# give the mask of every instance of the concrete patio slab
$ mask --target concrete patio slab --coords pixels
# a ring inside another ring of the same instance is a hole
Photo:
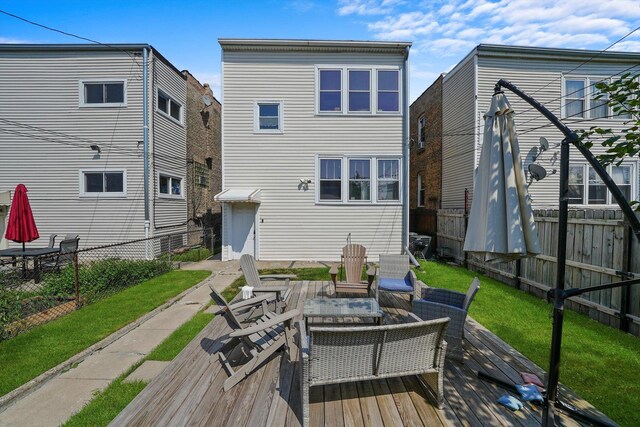
[[[138,328],[142,330],[157,329],[174,330],[184,323],[196,314],[202,307],[200,304],[196,304],[182,305],[176,304],[140,325]]]
[[[147,360],[140,366],[128,376],[125,378],[124,382],[131,382],[140,381],[149,382],[157,376],[170,362],[168,361],[153,361]]]
[[[173,331],[169,329],[135,329],[122,337],[104,349],[103,352],[136,353],[142,355],[146,355],[170,335]]]

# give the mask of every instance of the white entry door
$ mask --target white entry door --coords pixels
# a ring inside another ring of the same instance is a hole
[[[232,206],[232,228],[231,239],[232,259],[239,259],[242,254],[249,254],[255,257],[255,204],[239,203]]]
[[[7,208],[4,206],[0,206],[0,250],[2,249],[6,249],[8,246],[8,242],[5,238],[6,218]]]

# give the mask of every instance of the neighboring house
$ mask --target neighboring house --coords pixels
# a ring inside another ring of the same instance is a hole
[[[435,238],[437,231],[436,212],[440,208],[442,167],[441,163],[442,141],[442,87],[443,75],[442,75],[412,103],[410,109],[410,165],[409,188],[410,214],[410,230],[422,235],[426,234]]]
[[[221,208],[220,203],[214,201],[214,195],[221,191],[221,104],[214,96],[208,84],[203,85],[188,71],[182,71],[187,79],[186,133],[187,145],[187,174],[186,185],[188,220],[188,230],[193,231],[201,229],[212,230],[219,240],[221,229]],[[189,233],[188,244],[195,244],[200,243],[200,233]],[[204,240],[209,244],[211,236],[207,233]]]
[[[186,77],[152,47],[146,44],[92,45],[36,45],[4,44],[0,47],[0,199],[5,206],[17,183],[25,183],[41,239],[36,245],[42,246],[49,234],[79,233],[81,246],[91,246],[178,232],[186,230],[187,206],[185,198],[186,156],[185,106],[186,100]],[[148,174],[147,198],[144,185],[145,167]],[[148,163],[144,158],[145,143],[148,147]],[[0,217],[0,222],[6,221],[7,214]],[[1,241],[0,246],[12,243]]]
[[[474,174],[480,155],[484,122],[483,117],[490,104],[496,82],[500,79],[507,79],[544,105],[572,129],[586,129],[595,126],[622,130],[626,119],[615,115],[603,100],[595,99],[594,82],[620,75],[640,62],[640,53],[605,52],[565,49],[486,45],[481,44],[475,48],[443,78],[443,120],[442,177],[442,208],[464,208],[464,193],[466,187],[472,195]],[[557,207],[559,173],[552,173],[559,168],[559,146],[563,136],[548,120],[512,92],[504,90],[514,110],[521,155],[526,169],[538,153],[541,137],[547,138],[551,147],[535,161],[549,171],[546,178],[530,185],[529,190],[534,208]],[[571,154],[570,182],[572,207],[611,207],[615,204],[602,182],[597,178],[583,157],[572,146]],[[609,173],[631,201],[639,199],[639,176],[638,157],[623,161],[622,166],[609,166]],[[591,150],[597,155],[604,153],[605,149],[597,142]]]
[[[215,197],[223,203],[223,259],[235,259],[245,252],[265,260],[337,260],[347,240],[366,246],[371,260],[376,261],[380,253],[399,253],[406,242],[408,215],[404,211],[407,165],[403,164],[403,140],[408,141],[407,59],[410,43],[341,41],[220,39],[222,52],[223,150],[223,191]]]

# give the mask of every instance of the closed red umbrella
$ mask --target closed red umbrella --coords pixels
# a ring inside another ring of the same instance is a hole
[[[8,224],[5,235],[7,239],[23,244],[23,251],[25,242],[30,242],[40,237],[39,236],[27,195],[27,188],[22,184],[18,184],[16,188],[11,207]]]

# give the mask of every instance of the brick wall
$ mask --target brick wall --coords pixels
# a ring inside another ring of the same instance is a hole
[[[410,136],[411,140],[410,153],[410,179],[409,183],[410,219],[410,231],[435,236],[437,230],[436,211],[440,207],[442,166],[441,156],[442,148],[442,76],[441,76],[415,100],[410,107]],[[417,201],[418,183],[417,178],[419,174],[423,177],[425,188],[424,207],[417,207]],[[418,121],[424,115],[426,119],[424,148],[419,148]]]
[[[214,195],[221,192],[221,105],[214,96],[208,84],[203,85],[187,71],[183,71],[187,78],[186,134],[187,138],[187,187],[188,229],[191,230],[203,227],[208,228],[214,227],[218,242],[221,235],[221,205],[213,200]],[[207,96],[213,102],[207,107],[204,102],[203,96]],[[190,244],[198,243],[196,235],[191,235]]]

